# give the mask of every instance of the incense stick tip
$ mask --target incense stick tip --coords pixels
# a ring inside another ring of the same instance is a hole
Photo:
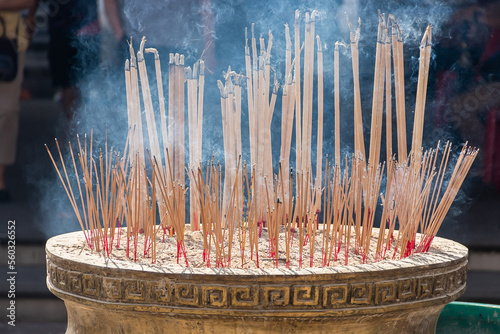
[[[137,61],[140,62],[144,61],[144,57],[142,52],[140,51],[138,51],[137,54]]]
[[[315,21],[316,17],[318,17],[318,15],[319,15],[317,10],[313,10],[311,14],[311,18],[310,16],[311,21]]]
[[[318,50],[318,52],[322,52],[322,46],[321,42],[320,37],[319,35],[316,35],[317,44]]]
[[[144,48],[146,40],[145,36],[143,36],[141,40],[139,51],[143,52],[142,53],[144,52]]]
[[[146,48],[145,51],[147,53],[153,53],[155,58],[155,60],[159,60],[159,51],[158,53],[157,49],[153,48]]]
[[[199,74],[200,76],[204,75],[205,69],[205,63],[204,61],[200,59],[199,64],[200,64],[199,67]]]

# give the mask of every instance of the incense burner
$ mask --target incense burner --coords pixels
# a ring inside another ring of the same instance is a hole
[[[65,249],[81,241],[81,231],[52,237],[47,243],[47,284],[50,291],[65,302],[68,314],[68,333],[264,333],[324,333],[434,333],[435,324],[443,307],[463,294],[466,283],[468,249],[454,241],[435,237],[430,252],[398,260],[387,260],[372,264],[296,269],[237,269],[150,267],[126,261],[115,261],[87,251],[78,256],[68,254]]]

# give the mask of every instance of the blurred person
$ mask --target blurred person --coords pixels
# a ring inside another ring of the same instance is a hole
[[[98,9],[97,0],[67,0],[59,3],[53,14],[49,16],[49,32],[50,36],[49,49],[49,60],[53,84],[59,91],[63,111],[68,120],[72,119],[75,111],[78,107],[80,99],[79,85],[83,79],[97,69],[99,62],[100,27],[98,19]]]
[[[469,145],[479,147],[483,152],[478,156],[481,168],[476,170],[476,174],[481,174],[484,183],[492,185],[500,192],[500,0],[481,0],[476,4],[464,6],[457,11],[450,19],[448,25],[449,35],[439,41],[436,50],[438,67],[436,80],[436,92],[437,108],[434,121],[441,127],[450,126],[459,140],[468,141]]]
[[[17,49],[17,73],[14,79],[10,82],[0,81],[0,202],[5,202],[10,200],[10,194],[6,188],[5,175],[6,166],[14,164],[16,155],[19,120],[19,101],[23,76],[23,72],[26,50],[29,44],[29,35],[22,13],[23,10],[36,7],[36,0],[0,0],[0,19],[5,23],[0,26],[1,37],[5,35],[15,44],[13,48]]]

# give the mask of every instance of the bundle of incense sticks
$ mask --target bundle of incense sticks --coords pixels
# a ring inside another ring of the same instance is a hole
[[[183,55],[169,54],[168,110],[165,106],[159,54],[154,48],[145,48],[145,38],[136,54],[130,43],[130,57],[125,64],[125,74],[129,128],[123,156],[106,147],[94,158],[92,139],[78,142],[77,160],[70,143],[71,166],[77,182],[71,180],[58,143],[59,164],[47,149],[79,222],[89,247],[110,256],[115,239],[118,248],[122,231],[126,232],[127,256],[136,260],[138,249],[154,262],[157,256],[157,243],[168,235],[177,237],[177,263],[189,265],[184,237],[186,196],[189,191],[191,228],[202,234],[203,250],[199,250],[207,267],[227,267],[234,256],[233,247],[238,248],[242,267],[250,260],[259,268],[260,245],[267,243],[267,256],[277,268],[282,258],[287,268],[296,259],[298,267],[309,266],[329,266],[340,260],[347,266],[352,256],[358,256],[365,262],[408,257],[415,253],[427,252],[479,150],[464,145],[454,166],[450,166],[452,147],[451,142],[426,151],[422,148],[427,81],[431,51],[431,27],[427,26],[420,48],[420,61],[411,149],[407,153],[407,145],[402,32],[394,16],[380,14],[376,45],[372,107],[368,157],[366,157],[360,87],[359,48],[361,21],[355,31],[350,27],[354,104],[354,153],[343,158],[340,153],[340,46],[349,47],[337,42],[333,51],[334,65],[334,110],[323,110],[323,56],[330,56],[323,49],[320,37],[314,35],[317,12],[305,13],[304,40],[301,44],[301,14],[296,10],[293,40],[289,26],[285,25],[285,75],[282,83],[271,77],[272,32],[267,41],[261,36],[258,44],[252,24],[250,41],[245,30],[245,76],[228,69],[219,82],[225,168],[213,159],[202,166],[202,143],[204,80],[204,63],[200,61],[185,69]],[[323,160],[323,117],[325,112],[333,112],[335,121],[334,161]],[[280,157],[272,159],[271,124],[278,95],[281,95],[281,138]],[[242,160],[243,149],[241,136],[243,87],[246,82],[251,165]],[[144,53],[154,54],[159,111],[155,113]],[[312,117],[318,119],[315,170],[313,175]],[[392,118],[393,90],[395,99],[397,155],[392,142]],[[289,162],[295,133],[295,167]],[[386,158],[382,158],[384,115]],[[188,130],[189,146],[184,148],[185,126]],[[158,112],[162,138],[158,136],[156,120]],[[143,132],[143,116],[146,120],[147,138]],[[186,185],[185,169],[189,178],[189,189]],[[186,151],[189,155],[188,169],[185,160]],[[186,82],[187,86],[187,111],[185,107]],[[261,236],[265,226],[267,238]]]

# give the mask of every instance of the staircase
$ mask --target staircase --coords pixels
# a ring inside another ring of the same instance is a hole
[[[40,194],[37,183],[37,178],[42,179],[53,172],[49,167],[43,143],[53,142],[62,113],[59,104],[53,101],[54,92],[51,81],[48,59],[48,49],[49,35],[47,30],[42,27],[35,35],[26,57],[23,88],[30,92],[31,99],[21,102],[19,138],[16,164],[7,169],[6,181],[12,196],[12,202],[0,204],[0,270],[3,278],[0,282],[0,307],[1,311],[0,333],[47,333],[58,334],[66,332],[66,311],[63,302],[50,293],[45,284],[46,276],[44,244],[47,238],[41,223],[39,201]],[[6,310],[9,305],[8,293],[10,286],[6,280],[10,271],[7,265],[7,225],[9,220],[16,220],[15,277],[16,327],[7,325]]]

